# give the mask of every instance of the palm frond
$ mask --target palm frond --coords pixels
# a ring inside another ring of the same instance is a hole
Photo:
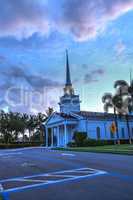
[[[109,108],[112,108],[114,106],[110,103],[105,103],[104,106],[104,111],[108,113]]]
[[[115,80],[114,87],[115,88],[123,86],[129,86],[127,82],[124,80],[117,80],[116,82]]]
[[[112,94],[110,93],[105,93],[102,98],[102,102],[105,103],[107,100],[110,101],[112,100]]]

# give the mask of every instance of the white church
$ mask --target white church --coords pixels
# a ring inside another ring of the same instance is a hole
[[[66,51],[66,81],[64,89],[64,94],[60,99],[59,105],[60,107],[60,112],[55,112],[48,118],[44,124],[45,128],[45,138],[46,146],[57,147],[66,147],[68,143],[73,141],[73,138],[74,132],[82,132],[87,133],[88,138],[92,139],[101,140],[113,140],[117,138],[127,140],[129,137],[126,122],[124,118],[119,119],[118,122],[118,130],[119,136],[117,134],[113,134],[110,130],[111,125],[114,120],[114,115],[112,114],[106,114],[108,113],[81,111],[80,108],[80,100],[79,95],[76,95],[73,88],[71,80],[68,54]],[[129,116],[129,123],[131,136],[133,139],[133,116]]]

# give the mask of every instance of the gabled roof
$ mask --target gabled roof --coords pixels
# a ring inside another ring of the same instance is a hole
[[[49,116],[49,118],[45,121],[44,125],[47,125],[48,124],[60,122],[66,120],[77,120],[77,118],[69,114],[63,113],[54,112],[53,114]]]

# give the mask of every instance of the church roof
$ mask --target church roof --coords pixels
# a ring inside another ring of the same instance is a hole
[[[114,114],[110,113],[97,112],[81,111],[79,112],[71,112],[70,114],[66,113],[62,113],[58,112],[53,113],[46,121],[45,124],[46,126],[46,124],[57,123],[63,120],[63,121],[65,120],[69,120],[75,122],[76,122],[83,119],[87,120],[91,120],[106,121],[112,121],[116,120],[114,118]],[[126,120],[125,116],[118,116],[119,121],[126,121]],[[129,121],[133,121],[133,115],[128,115],[128,119]],[[51,120],[53,121],[50,121]]]
[[[60,113],[55,113],[65,119],[74,120],[77,118],[71,115],[72,114]]]
[[[75,114],[82,117],[86,119],[99,120],[114,120],[114,114],[113,113],[109,113],[97,112],[83,111],[79,111],[81,112],[74,112]],[[128,119],[131,120],[133,120],[133,116],[132,115],[128,115]],[[125,120],[125,117],[123,116],[119,116],[118,115],[119,119]]]

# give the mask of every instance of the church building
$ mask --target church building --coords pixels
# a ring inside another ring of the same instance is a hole
[[[87,133],[88,138],[92,139],[101,140],[113,140],[119,137],[119,139],[123,139],[127,140],[129,137],[127,126],[126,122],[124,117],[119,118],[118,121],[118,131],[119,135],[115,134],[113,134],[110,128],[112,124],[114,121],[114,115],[112,114],[97,112],[81,111],[80,108],[80,100],[79,95],[75,94],[75,93],[71,80],[70,67],[69,65],[68,52],[66,52],[66,82],[64,88],[64,93],[59,102],[60,112],[55,112],[48,118],[44,124],[45,128],[45,136],[46,146],[65,147],[68,143],[73,141],[73,136],[75,132],[82,132]],[[133,116],[129,116],[130,135],[133,139]]]

